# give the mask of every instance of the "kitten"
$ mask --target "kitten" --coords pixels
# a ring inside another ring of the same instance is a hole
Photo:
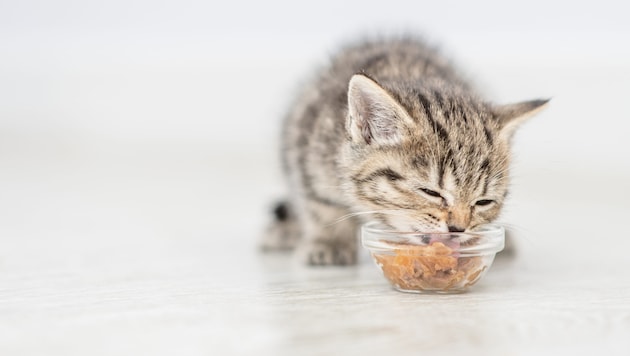
[[[422,41],[411,38],[396,38],[364,42],[341,50],[299,96],[287,116],[283,133],[283,162],[291,194],[290,199],[275,209],[275,220],[269,228],[262,245],[266,249],[291,249],[297,246],[303,261],[315,265],[342,265],[355,263],[357,252],[356,230],[363,221],[376,220],[398,231],[444,232],[463,231],[496,220],[508,192],[509,148],[510,139],[518,125],[545,106],[548,100],[536,100],[507,105],[494,105],[480,98],[443,57]]]

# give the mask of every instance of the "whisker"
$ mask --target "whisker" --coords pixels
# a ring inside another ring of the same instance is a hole
[[[524,227],[516,225],[503,222],[499,223],[506,228],[507,232],[511,231],[517,234],[509,234],[513,237],[520,241],[525,241],[529,244],[536,244],[536,240],[535,240],[530,237],[537,237],[536,232]]]
[[[344,215],[338,218],[329,224],[325,226],[329,227],[354,217],[362,215],[377,214],[381,214],[395,216],[405,216],[400,210],[395,210],[387,209],[385,210],[377,210],[367,211],[355,212]]]

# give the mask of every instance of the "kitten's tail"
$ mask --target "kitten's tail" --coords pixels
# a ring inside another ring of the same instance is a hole
[[[287,221],[290,217],[291,214],[292,216],[292,211],[290,209],[289,202],[287,201],[281,201],[277,203],[276,204],[273,210],[273,213],[275,217],[276,221],[280,222]]]
[[[273,218],[266,230],[260,245],[261,249],[265,251],[284,250],[293,250],[298,242],[300,235],[299,225],[293,209],[291,205],[288,201],[281,201],[276,203],[273,209]]]

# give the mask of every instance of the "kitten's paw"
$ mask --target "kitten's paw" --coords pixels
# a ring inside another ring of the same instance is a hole
[[[357,261],[357,249],[356,244],[348,243],[336,240],[314,240],[302,247],[301,255],[304,262],[310,265],[317,265],[321,266],[328,265],[354,265]]]

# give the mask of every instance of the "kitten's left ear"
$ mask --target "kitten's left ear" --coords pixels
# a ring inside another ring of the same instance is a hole
[[[500,136],[509,141],[520,124],[541,111],[545,108],[550,99],[545,99],[543,100],[534,100],[498,106],[494,107],[493,111],[496,119],[500,126]]]
[[[382,87],[374,80],[362,74],[356,74],[350,79],[348,91],[348,115],[346,123],[346,129],[353,142],[360,143],[382,145],[395,145],[401,142],[405,128],[412,121],[405,109]]]

